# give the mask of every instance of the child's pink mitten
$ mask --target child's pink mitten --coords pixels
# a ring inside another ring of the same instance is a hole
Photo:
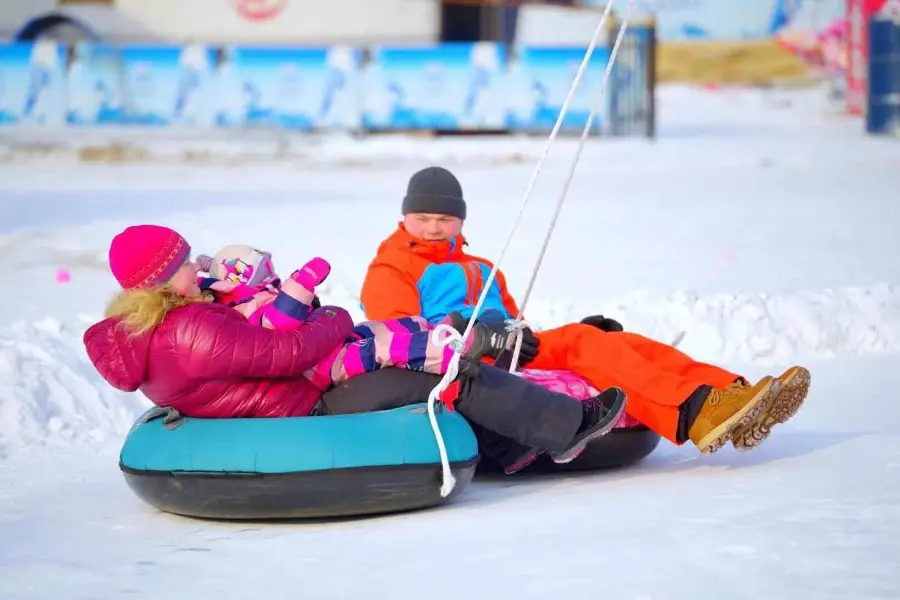
[[[308,262],[300,269],[291,274],[291,278],[307,290],[314,291],[316,287],[325,281],[329,275],[331,268],[329,263],[324,258],[316,257]]]

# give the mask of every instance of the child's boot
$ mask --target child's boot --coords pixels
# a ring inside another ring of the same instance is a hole
[[[476,361],[480,361],[484,357],[496,358],[502,351],[506,350],[510,332],[506,331],[504,323],[483,323],[479,322],[474,325],[465,346],[464,355]],[[469,321],[460,317],[457,313],[453,313],[449,318],[458,332],[463,333]]]
[[[477,372],[483,357],[496,357],[505,347],[507,336],[498,334],[494,330],[497,326],[491,327],[482,323],[477,323],[473,326],[459,360],[459,369],[458,373],[460,377],[473,377]],[[462,335],[469,321],[459,313],[455,311],[447,316],[442,323],[451,326]]]
[[[569,447],[560,452],[550,454],[551,458],[555,463],[560,464],[571,462],[581,454],[589,442],[606,434],[612,429],[624,411],[626,404],[626,395],[621,389],[613,387],[605,390],[598,395],[587,399],[582,402],[583,419],[582,423]]]

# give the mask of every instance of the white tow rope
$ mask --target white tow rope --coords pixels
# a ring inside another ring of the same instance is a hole
[[[431,425],[438,445],[442,467],[443,480],[440,492],[442,497],[447,497],[454,489],[456,481],[451,470],[444,441],[435,414],[435,405],[457,377],[459,361],[465,344],[479,314],[531,196],[533,189],[550,149],[558,134],[572,99],[579,86],[612,9],[613,0],[607,0],[606,7],[596,28],[552,130],[526,189],[517,213],[504,245],[484,285],[477,303],[462,335],[449,325],[438,325],[432,333],[432,341],[439,347],[451,346],[453,353],[446,372],[439,383],[431,392],[428,399],[428,412]],[[548,229],[540,255],[536,264],[519,314],[516,319],[508,324],[509,331],[517,330],[514,353],[510,371],[514,373],[522,343],[522,330],[526,325],[521,316],[535,280],[579,159],[597,112],[602,102],[607,84],[619,47],[624,35],[634,0],[629,0],[628,11],[619,31],[607,65],[599,93],[583,132],[580,144],[558,203],[555,215]]]
[[[545,254],[566,198],[578,164],[597,113],[601,107],[609,79],[624,36],[635,0],[630,0],[608,61],[598,93],[582,133],[577,150],[571,163],[570,168],[557,201],[556,209],[551,220],[533,270],[519,306],[519,312],[512,326],[516,331],[516,340],[510,368],[512,374],[516,370],[521,349],[523,336],[523,329],[529,325],[523,320],[524,311],[531,294]],[[612,4],[611,0],[607,6],[601,21],[601,26]]]
[[[442,469],[442,484],[440,492],[442,497],[447,497],[452,491],[455,486],[456,481],[450,466],[444,441],[435,415],[435,405],[439,400],[442,393],[447,390],[456,378],[458,373],[458,367],[464,343],[464,337],[452,327],[443,324],[437,326],[432,333],[432,340],[437,346],[442,348],[449,345],[453,352],[446,371],[438,385],[430,393],[428,399],[428,412],[430,423],[438,445]]]

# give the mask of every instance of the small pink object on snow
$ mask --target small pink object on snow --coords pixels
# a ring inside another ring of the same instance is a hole
[[[730,263],[734,261],[735,257],[733,248],[729,245],[725,245],[720,248],[718,254],[718,258],[720,262],[725,263]]]
[[[62,268],[58,270],[56,276],[56,283],[69,283],[71,279],[71,273],[66,269]]]

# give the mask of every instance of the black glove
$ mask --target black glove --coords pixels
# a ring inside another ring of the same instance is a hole
[[[514,351],[516,331],[508,331],[506,322],[478,324],[490,332],[490,344],[487,350],[482,355],[494,358],[496,367],[508,369],[512,359],[512,355]],[[523,367],[535,359],[538,353],[540,342],[531,329],[526,327],[522,331],[522,342],[517,367]]]
[[[536,337],[531,329],[526,327],[522,331],[523,335],[521,348],[517,367],[523,367],[532,361],[537,357],[539,350],[540,340]],[[511,355],[514,350],[514,345],[515,337],[512,337],[513,346],[509,351]]]
[[[620,332],[624,331],[623,325],[614,319],[604,317],[603,315],[592,315],[581,320],[581,324],[588,324],[606,332]]]

